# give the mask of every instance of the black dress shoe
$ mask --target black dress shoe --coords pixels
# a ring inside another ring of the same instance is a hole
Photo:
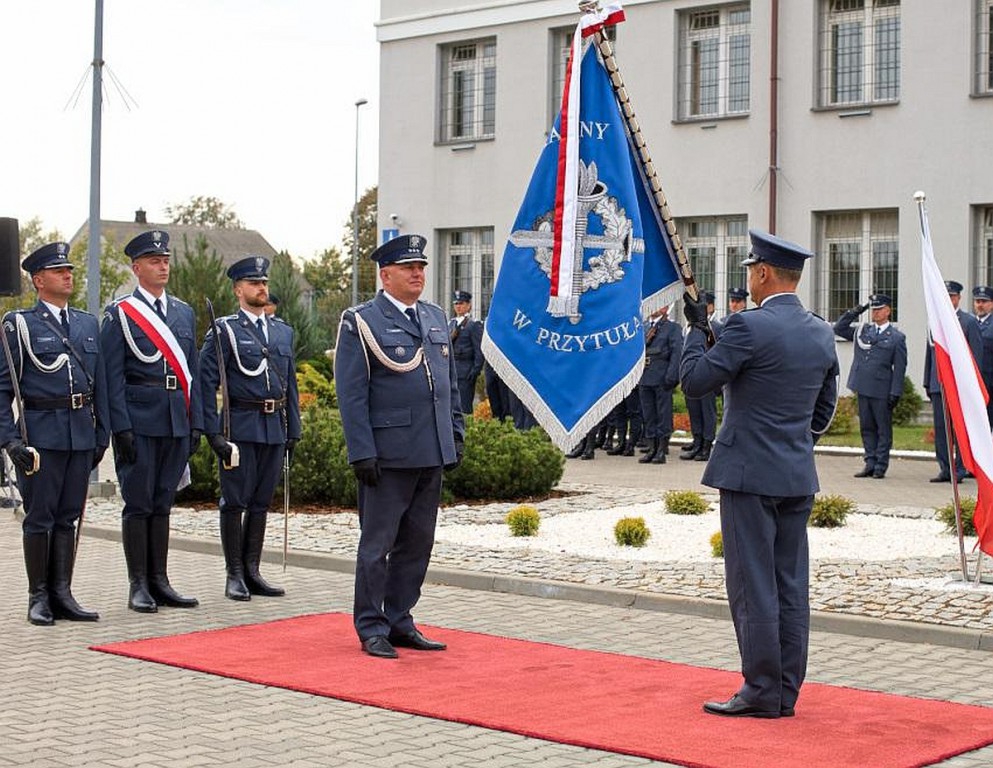
[[[704,703],[703,708],[705,712],[716,715],[734,717],[749,717],[773,719],[781,717],[781,711],[762,709],[742,699],[739,695],[735,694],[728,700],[724,702],[709,701]]]
[[[934,483],[939,483],[950,482],[950,475],[939,474],[938,476],[931,478],[929,482]]]
[[[795,711],[794,707],[781,707],[780,712],[780,717],[795,717]]]
[[[881,471],[877,470],[873,471],[872,475],[871,475],[873,479],[883,479],[885,476],[885,471]]]
[[[863,478],[872,476],[874,472],[873,468],[866,466],[859,472],[854,474],[854,478]]]
[[[445,643],[430,640],[423,636],[419,630],[414,629],[407,633],[391,633],[388,639],[393,646],[413,649],[423,651],[442,651],[448,647]]]
[[[393,646],[385,636],[377,635],[362,641],[362,650],[369,655],[374,657],[392,659],[398,658],[398,654]]]

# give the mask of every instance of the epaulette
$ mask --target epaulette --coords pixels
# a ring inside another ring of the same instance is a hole
[[[444,311],[439,305],[425,300],[418,300],[418,303],[433,308]]]
[[[825,322],[827,322],[823,317],[814,312],[810,310],[808,310],[809,314],[816,318]]]
[[[192,309],[191,305],[182,299],[170,293],[169,297],[174,300],[178,303],[184,306],[189,307]]]
[[[269,319],[270,321],[274,322],[283,323],[281,324],[287,325],[287,323],[281,318],[277,316],[270,316]]]

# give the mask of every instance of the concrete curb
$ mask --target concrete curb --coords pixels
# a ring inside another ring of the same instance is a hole
[[[426,581],[435,584],[477,591],[487,591],[608,606],[730,620],[730,613],[726,601],[639,591],[513,576],[488,574],[481,572],[431,566]],[[839,634],[911,643],[921,643],[970,650],[993,651],[993,634],[987,631],[816,611],[811,614],[811,630]],[[287,555],[287,566],[343,573],[354,573],[355,560],[335,554],[290,550]],[[222,555],[219,541],[173,535],[169,545],[176,549],[199,554]],[[104,540],[121,541],[121,530],[86,524],[83,534]],[[282,563],[282,551],[266,549],[262,559],[269,563]]]

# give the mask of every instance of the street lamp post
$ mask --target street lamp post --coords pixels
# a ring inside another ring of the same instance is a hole
[[[358,244],[358,213],[359,191],[358,183],[359,135],[359,113],[361,106],[368,104],[367,99],[361,98],[355,102],[355,161],[354,196],[352,218],[353,229],[352,258],[352,265],[351,302],[353,306],[358,304],[358,287],[359,267]]]

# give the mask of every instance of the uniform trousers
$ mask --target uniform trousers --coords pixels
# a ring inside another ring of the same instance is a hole
[[[383,468],[378,486],[372,487],[359,483],[358,498],[359,518],[361,530],[357,554],[353,619],[360,640],[391,633],[406,634],[415,628],[410,612],[419,599],[434,543],[435,529],[443,472],[441,467],[411,469]]]
[[[189,436],[177,437],[155,437],[135,434],[136,461],[130,464],[123,463],[115,455],[115,465],[124,502],[123,517],[144,518],[169,515],[173,504],[178,483],[188,460]]]
[[[807,524],[814,496],[774,497],[720,489],[720,507],[727,593],[741,657],[744,682],[738,693],[746,702],[773,712],[794,706],[806,672],[809,631],[809,574]]]
[[[647,385],[641,384],[638,389],[641,402],[642,415],[644,427],[644,437],[648,439],[658,439],[667,440],[671,437],[673,429],[673,390],[661,386]]]
[[[487,363],[484,367],[485,387],[493,419],[501,420],[511,416],[510,403],[510,393],[507,386],[492,369]]]
[[[473,403],[475,395],[475,390],[476,378],[472,378],[459,376],[457,382],[460,398],[460,404],[461,410],[464,415],[472,415],[473,411]]]
[[[17,470],[17,484],[23,500],[25,512],[22,528],[24,534],[42,534],[58,529],[71,531],[82,513],[87,497],[89,477],[95,450],[69,451],[38,449],[40,454],[40,466],[38,471],[28,476]]]
[[[717,412],[716,401],[716,394],[711,393],[701,398],[686,398],[686,404],[691,426],[691,433],[696,437],[701,437],[705,442],[713,443],[716,433]]]
[[[280,476],[285,448],[284,444],[271,444],[248,442],[235,442],[239,450],[239,463],[237,467],[226,469],[222,466],[219,472],[221,489],[220,509],[222,513],[228,511],[246,511],[250,514],[258,514],[267,512],[271,504]]]
[[[875,398],[858,395],[858,408],[861,438],[864,446],[864,459],[866,467],[875,471],[884,473],[888,468],[892,443],[892,414],[886,398]]]
[[[940,475],[950,479],[950,466],[948,450],[948,436],[945,426],[943,396],[939,393],[928,394],[932,404],[933,416],[933,424],[935,439],[935,452]],[[960,455],[956,449],[955,463],[957,476],[961,478],[965,476],[966,471]]]

